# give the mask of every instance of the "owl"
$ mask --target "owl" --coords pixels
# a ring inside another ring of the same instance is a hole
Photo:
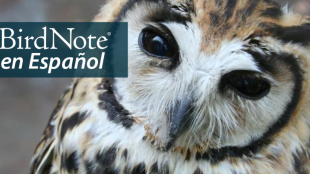
[[[51,117],[31,162],[30,174],[310,174],[310,23],[310,18],[293,13],[289,9],[269,0],[110,0],[95,18],[94,22],[128,22],[129,57],[128,64],[128,78],[76,78],[60,99]]]

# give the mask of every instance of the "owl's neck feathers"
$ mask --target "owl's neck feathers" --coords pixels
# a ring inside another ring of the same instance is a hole
[[[99,107],[107,111],[108,114],[107,114],[110,120],[116,123],[122,124],[124,127],[129,128],[133,125],[134,121],[134,119],[129,116],[130,114],[117,100],[115,96],[113,87],[114,79],[103,79],[101,84],[99,84],[98,89],[101,90],[106,90],[99,96],[100,104],[99,102]]]

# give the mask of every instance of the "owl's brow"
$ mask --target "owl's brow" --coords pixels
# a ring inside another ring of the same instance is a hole
[[[183,15],[182,14],[172,10],[170,8],[166,7],[165,8],[161,8],[156,10],[156,12],[152,13],[148,16],[147,16],[146,20],[152,22],[161,23],[170,22],[174,22],[186,25],[187,22],[191,22],[191,18],[189,16]]]
[[[147,1],[143,0],[130,0],[124,6],[121,11],[119,15],[115,20],[116,21],[120,21],[125,17],[127,12],[131,10],[135,7],[144,3],[147,4],[152,4],[153,2],[154,7],[151,12],[145,19],[146,21],[151,22],[174,22],[178,23],[185,24],[189,21],[191,21],[191,19],[188,14],[189,12],[188,10],[189,8],[187,4],[180,4],[177,6],[168,3],[167,0],[151,0]],[[185,9],[185,11],[183,10],[184,11],[177,10],[179,9]]]
[[[266,33],[282,41],[286,42],[290,42],[304,45],[306,46],[310,44],[310,37],[308,37],[308,35],[310,31],[310,22],[304,24],[296,26],[292,26],[286,27],[271,23],[266,23],[260,25],[262,26],[260,27],[265,28]]]

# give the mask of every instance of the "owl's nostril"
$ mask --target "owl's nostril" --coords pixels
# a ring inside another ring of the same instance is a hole
[[[169,130],[169,138],[168,142],[166,146],[166,150],[169,150],[173,145],[177,138],[189,128],[191,121],[191,116],[193,111],[192,104],[192,100],[188,99],[181,100],[169,115],[169,123],[170,121]]]

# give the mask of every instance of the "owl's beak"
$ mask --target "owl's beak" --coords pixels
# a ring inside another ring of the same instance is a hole
[[[192,104],[191,100],[187,99],[181,101],[171,113],[169,116],[169,120],[170,124],[169,129],[169,140],[166,146],[166,150],[169,150],[173,145],[178,137],[188,129],[190,125],[191,120],[192,108]]]

